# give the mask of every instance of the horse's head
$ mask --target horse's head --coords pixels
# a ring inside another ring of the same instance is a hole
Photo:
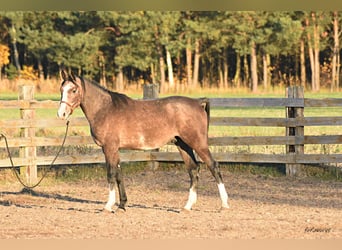
[[[60,89],[61,94],[61,98],[59,108],[57,114],[58,117],[62,119],[68,119],[68,118],[73,112],[81,103],[83,96],[82,80],[78,77],[76,77],[73,73],[69,74],[62,70],[60,76],[61,74],[62,81]]]

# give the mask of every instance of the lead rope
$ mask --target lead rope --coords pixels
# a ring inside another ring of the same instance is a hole
[[[30,186],[25,184],[21,179],[18,173],[15,169],[15,167],[13,161],[12,156],[10,152],[7,139],[5,135],[3,134],[0,135],[0,141],[3,137],[5,142],[7,153],[11,163],[11,168],[14,174],[18,180],[24,187],[28,189],[32,189],[38,186],[46,176],[48,171],[48,170],[45,170],[40,180],[34,185]],[[66,124],[66,128],[65,133],[62,144],[61,145],[56,155],[51,163],[49,167],[49,170],[52,169],[53,166],[55,162],[63,148],[66,140],[69,127],[69,119]]]

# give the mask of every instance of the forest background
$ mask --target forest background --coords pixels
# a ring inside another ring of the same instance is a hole
[[[291,85],[303,85],[307,90],[318,92],[322,89],[327,89],[332,92],[339,92],[341,75],[340,69],[342,12],[338,11],[22,11],[1,11],[0,19],[0,90],[15,90],[18,82],[29,81],[36,85],[38,91],[55,91],[57,85],[49,83],[59,79],[59,70],[63,67],[85,77],[93,79],[109,89],[120,91],[131,88],[138,88],[145,83],[159,83],[163,92],[180,92],[201,88],[223,90],[244,89],[251,93],[257,94],[261,91],[271,91]]]

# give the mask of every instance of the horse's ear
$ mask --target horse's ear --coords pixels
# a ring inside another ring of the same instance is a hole
[[[70,79],[74,82],[76,82],[76,77],[72,71],[71,70]]]
[[[69,76],[72,82],[78,86],[81,90],[81,92],[83,88],[84,90],[84,84],[83,80],[79,77],[77,77],[72,71]],[[83,93],[80,94],[83,95]]]
[[[62,79],[62,80],[67,81],[68,80],[68,76],[67,72],[65,72],[64,68],[62,71],[61,69],[60,75]]]

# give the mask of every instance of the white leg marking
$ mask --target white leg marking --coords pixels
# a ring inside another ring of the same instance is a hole
[[[184,208],[184,209],[188,210],[192,210],[191,209],[194,203],[195,204],[197,200],[197,195],[196,191],[192,188],[190,188],[188,201],[187,202]]]
[[[222,207],[225,208],[229,208],[228,201],[228,195],[226,191],[225,187],[223,183],[219,183],[218,186],[220,196],[222,203]]]
[[[112,212],[112,207],[115,203],[115,198],[116,198],[115,194],[115,190],[112,184],[109,184],[109,196],[107,204],[106,202],[105,208],[106,210]]]

